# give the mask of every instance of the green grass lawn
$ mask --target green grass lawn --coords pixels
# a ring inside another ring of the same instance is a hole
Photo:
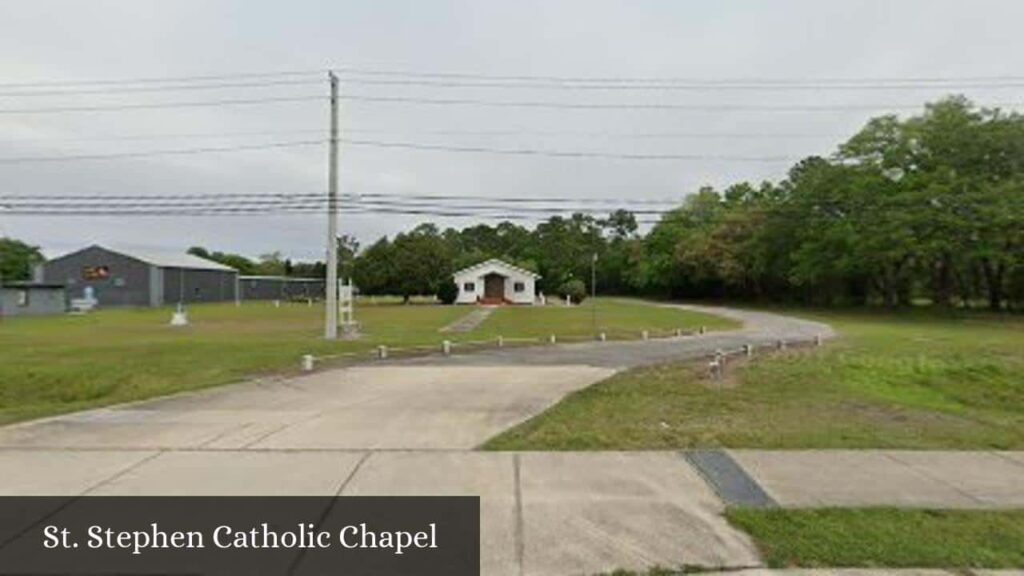
[[[643,330],[649,330],[652,336],[669,334],[677,329],[695,330],[704,325],[710,330],[732,329],[741,326],[738,322],[720,317],[677,309],[658,306],[643,301],[613,298],[600,298],[584,301],[580,306],[508,307],[498,308],[474,333],[476,337],[494,337],[498,335],[542,338],[552,334],[573,338],[594,338],[596,333],[605,332],[608,338],[623,339],[639,339]]]
[[[370,350],[380,344],[396,347],[435,345],[443,339],[467,340],[491,337],[496,333],[485,330],[456,335],[438,332],[441,328],[472,311],[475,307],[396,305],[393,299],[381,298],[382,305],[358,305],[356,314],[365,334],[360,340],[329,342],[321,339],[323,306],[287,303],[276,309],[271,303],[252,302],[239,307],[229,304],[196,305],[189,307],[190,327],[170,328],[171,309],[106,309],[88,315],[4,319],[0,324],[0,424],[47,415],[222,384],[261,374],[297,370],[302,354],[327,355]],[[613,326],[657,328],[651,306],[634,302],[600,302],[600,309]],[[530,308],[498,309],[497,314],[511,320],[499,330],[509,338],[535,335],[519,317],[547,317],[546,311]],[[576,308],[551,310],[565,325],[552,325],[558,334],[575,334],[590,317],[589,311]],[[714,325],[716,318],[674,311],[675,321],[686,327],[698,323]]]
[[[821,568],[827,567],[954,568],[1024,568],[1024,510],[980,510],[942,511],[884,508],[823,509],[775,510],[730,509],[726,514],[730,522],[751,534],[770,568],[798,567]]]
[[[721,389],[707,380],[704,367],[691,363],[633,369],[575,393],[545,413],[491,440],[486,447],[499,450],[666,449],[693,447],[979,449],[1024,449],[1024,318],[983,316],[943,317],[921,313],[892,314],[860,312],[811,315],[834,325],[842,338],[823,347],[762,356],[749,363],[733,365]]]

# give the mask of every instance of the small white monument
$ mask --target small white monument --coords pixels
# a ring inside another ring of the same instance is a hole
[[[171,318],[170,325],[176,327],[187,326],[189,323],[186,311],[182,303],[179,303]]]

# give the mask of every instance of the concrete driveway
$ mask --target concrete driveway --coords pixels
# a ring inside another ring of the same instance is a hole
[[[484,453],[471,450],[490,437],[544,410],[567,394],[605,378],[624,367],[705,354],[718,348],[832,334],[826,326],[769,314],[716,310],[746,322],[742,331],[650,342],[598,343],[506,350],[448,358],[435,357],[327,371],[293,379],[245,383],[133,404],[72,414],[0,429],[0,494],[215,495],[370,495],[468,494],[482,496],[482,574],[585,574],[616,569],[689,564],[723,568],[757,566],[761,562],[750,540],[721,519],[725,504],[695,469],[679,453]]]

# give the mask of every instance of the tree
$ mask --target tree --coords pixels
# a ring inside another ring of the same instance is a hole
[[[257,264],[245,257],[237,254],[216,251],[212,252],[203,247],[198,246],[194,246],[188,249],[188,253],[202,258],[217,262],[236,269],[242,275],[253,275],[259,273]]]
[[[4,237],[0,239],[0,281],[22,281],[31,279],[33,266],[43,262],[44,258],[39,248],[14,239]]]
[[[455,282],[451,280],[441,282],[441,283],[438,289],[437,296],[438,299],[442,304],[449,305],[453,304],[457,298],[459,289]]]
[[[586,299],[587,295],[586,285],[580,279],[571,279],[562,284],[559,290],[560,295],[575,304],[580,304]]]
[[[435,295],[441,283],[450,280],[452,272],[451,263],[451,254],[447,245],[434,224],[421,224],[409,232],[397,235],[392,245],[391,257],[396,274],[391,279],[389,283],[406,302],[414,295]]]

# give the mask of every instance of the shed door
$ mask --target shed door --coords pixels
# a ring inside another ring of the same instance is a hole
[[[493,273],[485,276],[484,297],[487,299],[504,299],[504,286],[505,278],[499,274]]]

